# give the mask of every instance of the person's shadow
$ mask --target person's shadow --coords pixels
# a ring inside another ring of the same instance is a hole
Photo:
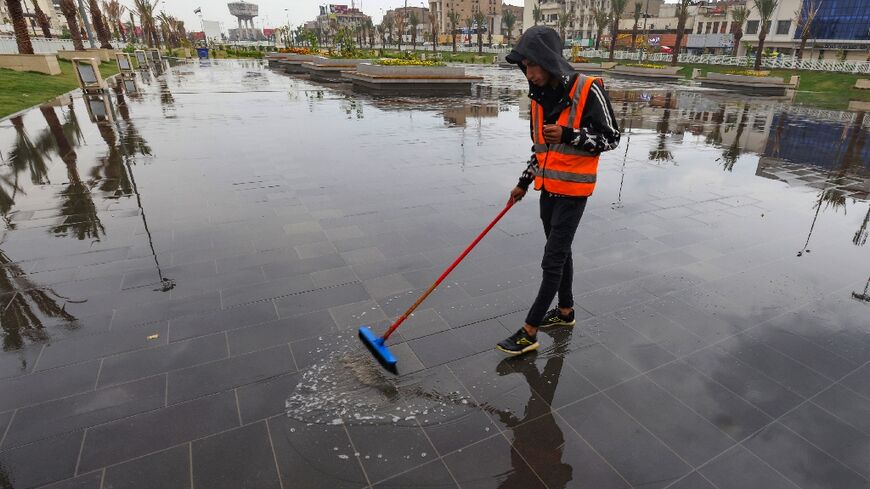
[[[528,466],[532,467],[545,481],[549,488],[563,488],[574,478],[572,465],[562,462],[563,450],[565,443],[564,435],[556,421],[551,407],[562,371],[565,356],[569,350],[573,328],[560,327],[544,333],[553,338],[553,346],[542,354],[546,359],[541,373],[537,364],[543,360],[539,358],[537,353],[504,359],[498,365],[495,371],[501,376],[517,373],[523,375],[530,388],[530,395],[523,418],[518,418],[511,412],[500,410],[494,411],[502,423],[512,431],[513,439],[511,457],[513,470],[499,487],[503,489],[525,487],[530,476]]]

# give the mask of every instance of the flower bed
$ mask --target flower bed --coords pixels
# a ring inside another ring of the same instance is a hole
[[[648,63],[634,63],[630,64],[626,64],[621,66],[637,68],[656,69],[665,69],[669,67],[665,65],[654,64]]]
[[[296,54],[305,55],[312,54],[311,50],[307,48],[297,48],[282,48],[278,50],[279,53],[283,53]]]
[[[725,72],[725,74],[745,76],[762,77],[766,77],[770,75],[770,71],[765,71],[743,70],[733,70]]]
[[[446,66],[444,62],[429,60],[407,59],[387,58],[385,59],[381,59],[376,62],[377,65],[386,66],[411,66],[434,67]]]

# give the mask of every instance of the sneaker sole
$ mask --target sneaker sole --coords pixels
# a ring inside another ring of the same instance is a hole
[[[507,354],[517,356],[515,355],[520,355],[538,349],[540,345],[539,342],[537,342],[519,351],[514,351],[505,349],[498,345],[495,345],[497,349]]]
[[[576,324],[576,320],[569,322],[565,322],[553,323],[541,325],[540,324],[539,329],[544,329],[557,326],[573,326]]]

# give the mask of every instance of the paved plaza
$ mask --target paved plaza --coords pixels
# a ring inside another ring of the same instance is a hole
[[[383,332],[503,207],[530,154],[527,84],[518,70],[470,66],[466,72],[485,77],[469,96],[448,98],[374,97],[270,70],[259,60],[184,63],[160,73],[138,72],[134,83],[113,83],[105,97],[85,100],[80,92],[0,121],[0,323],[0,489],[480,488],[865,489],[870,486],[870,132],[863,113],[814,110],[697,87],[605,79],[623,134],[619,148],[602,156],[596,194],[590,199],[574,244],[576,327],[541,331],[539,352],[508,359],[493,346],[520,327],[538,288],[544,239],[535,193],[516,206],[388,342],[398,359],[398,376],[380,369],[355,336],[361,324]]]

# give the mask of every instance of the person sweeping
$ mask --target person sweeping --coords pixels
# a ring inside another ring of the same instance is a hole
[[[525,31],[515,48],[506,56],[506,61],[519,66],[529,82],[529,96],[531,100],[531,135],[533,143],[533,153],[517,185],[509,194],[515,203],[524,197],[531,182],[540,193],[540,214],[546,238],[546,244],[542,263],[543,277],[537,296],[526,317],[524,325],[514,334],[496,345],[499,350],[512,355],[517,355],[538,349],[537,328],[557,326],[574,326],[575,320],[572,286],[573,276],[572,243],[587,202],[595,189],[599,154],[618,147],[620,134],[613,110],[601,80],[576,73],[562,55],[562,40],[554,29],[542,26],[534,26]],[[557,308],[549,308],[558,294]]]

